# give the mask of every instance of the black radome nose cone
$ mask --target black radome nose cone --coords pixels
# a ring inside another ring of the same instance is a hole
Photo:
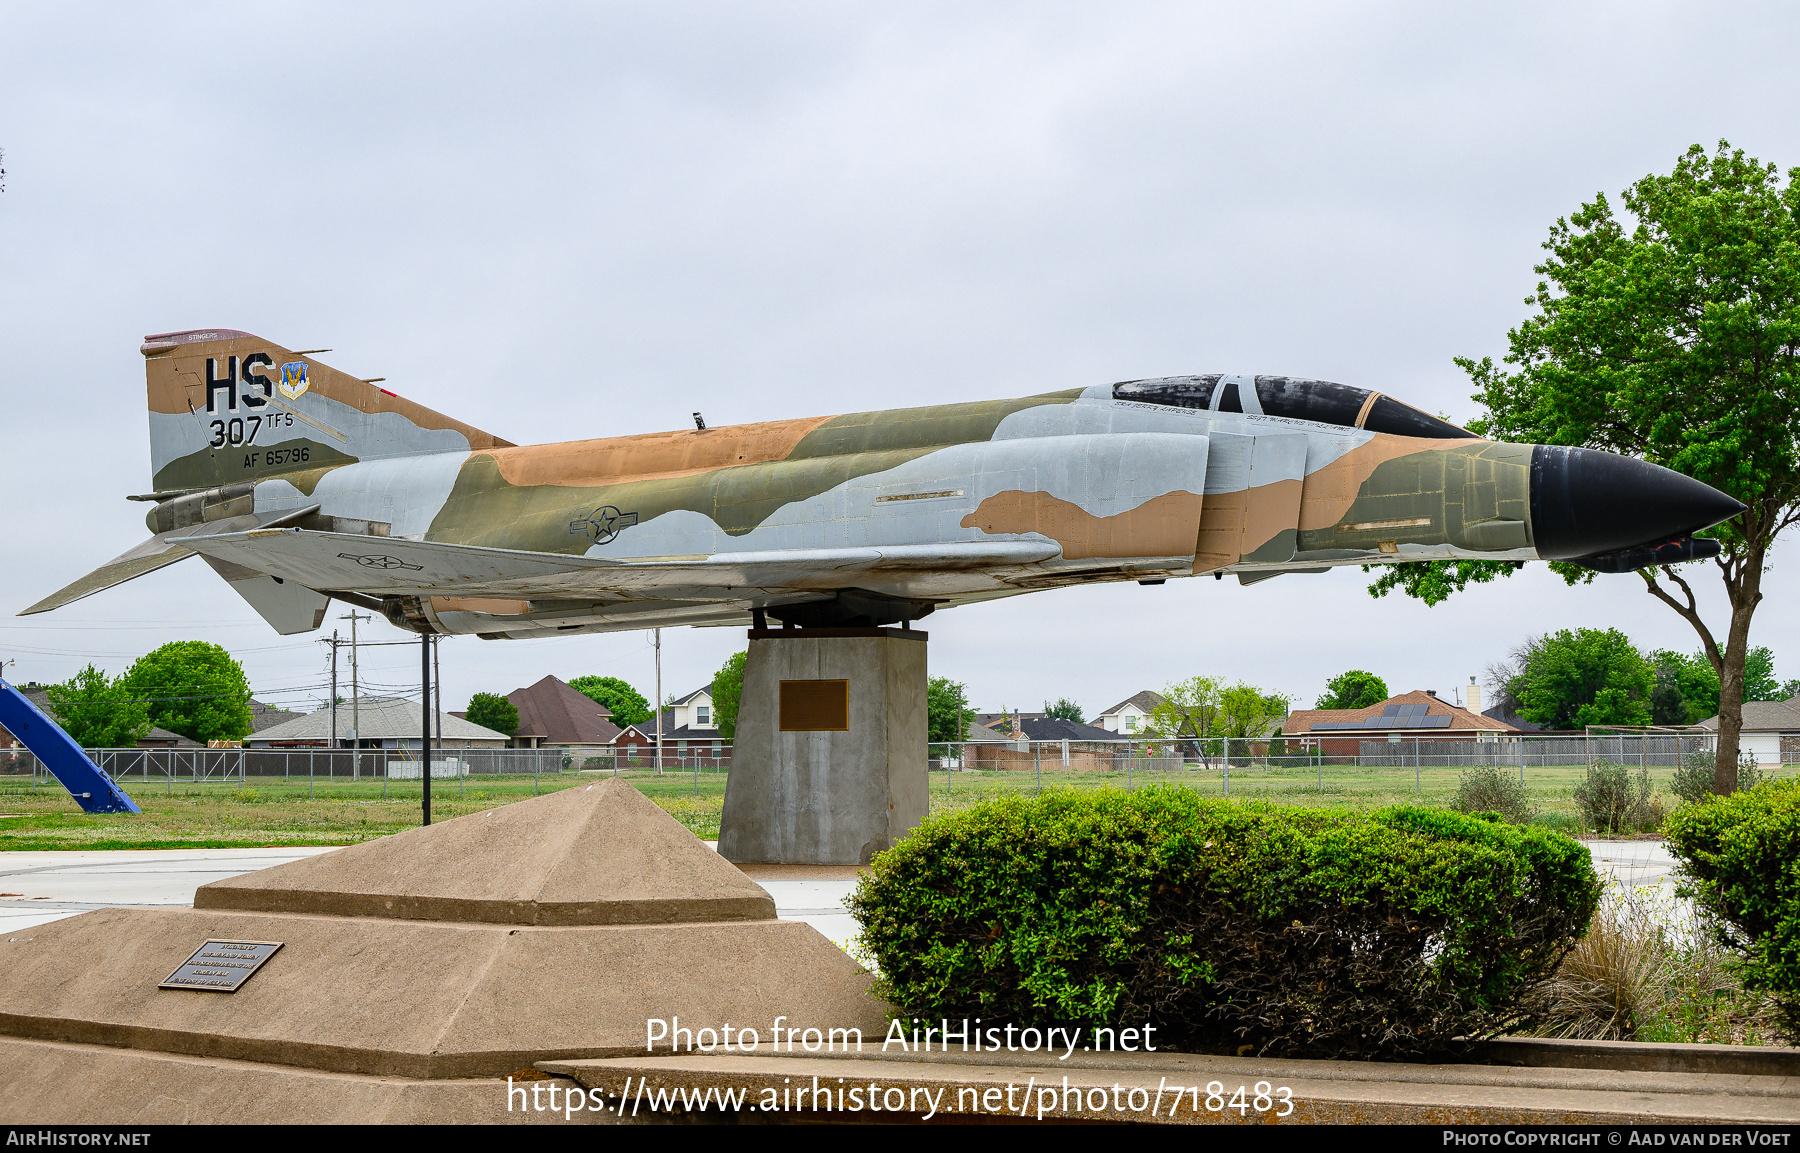
[[[1731,497],[1697,480],[1642,460],[1591,449],[1541,445],[1533,449],[1531,497],[1532,532],[1537,553],[1544,560],[1567,560],[1634,547],[1655,544],[1713,526],[1736,515],[1746,507]]]

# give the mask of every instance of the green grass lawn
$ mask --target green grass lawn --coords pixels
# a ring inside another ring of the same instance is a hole
[[[88,815],[54,781],[31,788],[29,778],[0,780],[0,850],[168,848],[351,844],[416,826],[422,821],[420,782],[317,782],[310,787],[307,781],[252,777],[245,782],[121,782],[143,813]],[[434,821],[440,821],[600,779],[596,775],[572,773],[491,777],[432,781]],[[716,838],[725,784],[724,774],[702,772],[697,785],[693,774],[620,773],[702,838]]]
[[[420,823],[420,783],[254,778],[244,782],[121,781],[144,813],[87,816],[53,780],[33,787],[29,778],[0,778],[0,850],[243,847],[350,844],[412,827]],[[1291,766],[1236,766],[1231,770],[1230,797],[1365,811],[1404,801],[1446,806],[1455,796],[1461,770],[1441,767],[1369,768],[1326,766],[1323,771],[1299,763]],[[1036,793],[1040,788],[1136,788],[1153,783],[1176,783],[1216,797],[1226,792],[1219,767],[1154,772],[1068,771],[1052,760],[1040,771],[936,772],[929,778],[932,813],[965,808],[1003,795]],[[717,838],[726,780],[724,773],[628,771],[620,774],[703,839]],[[542,776],[484,776],[433,782],[434,820],[443,820],[599,779],[597,775],[568,772]],[[1576,832],[1579,822],[1572,792],[1585,776],[1582,766],[1530,767],[1526,783],[1542,823]],[[1675,807],[1667,788],[1668,769],[1652,770],[1666,810]]]

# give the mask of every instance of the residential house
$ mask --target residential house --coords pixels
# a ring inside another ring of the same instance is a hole
[[[361,697],[354,704],[343,702],[338,705],[336,723],[336,747],[352,747],[350,736],[353,716],[358,729],[355,746],[365,749],[418,749],[422,736],[422,713],[420,703],[399,698]],[[252,734],[244,743],[249,748],[324,748],[333,747],[331,709],[329,705],[311,713]],[[505,734],[471,723],[448,712],[434,716],[434,745],[441,748],[505,748],[510,740]]]
[[[1800,695],[1785,701],[1744,702],[1742,706],[1743,725],[1740,737],[1740,754],[1748,752],[1755,756],[1758,763],[1765,766],[1800,762]],[[1716,715],[1699,722],[1694,729],[1716,735],[1720,719]]]
[[[530,686],[514,690],[506,698],[518,709],[519,723],[511,741],[512,747],[527,748],[551,746],[611,746],[622,731],[611,720],[611,711],[554,676],[547,676]]]
[[[252,714],[251,723],[251,733],[299,718],[305,714],[300,712],[276,707],[252,698],[249,702]]]
[[[695,690],[672,702],[661,713],[661,733],[664,757],[729,758],[731,743],[724,739],[718,727],[713,699],[708,686]],[[651,755],[655,750],[657,727],[654,719],[627,727],[613,743],[616,748],[630,748],[640,755]]]
[[[1165,699],[1162,695],[1151,690],[1143,690],[1120,702],[1094,719],[1093,724],[1114,733],[1129,736],[1144,732],[1151,714]]]
[[[1100,742],[1116,743],[1127,739],[1118,732],[1061,718],[1039,717],[1023,719],[1019,726],[1029,741],[1045,741]]]
[[[1519,730],[1501,721],[1439,699],[1433,690],[1415,690],[1362,709],[1328,709],[1296,710],[1288,715],[1281,729],[1281,736],[1301,739],[1331,756],[1360,756],[1363,742],[1377,740],[1400,742],[1408,738],[1428,738],[1434,740],[1476,739],[1491,740],[1501,736],[1516,736]]]
[[[976,726],[970,731],[978,736],[960,750],[969,767],[987,770],[1031,771],[1053,763],[1059,768],[1111,769],[1117,757],[1130,755],[1135,742],[1117,733],[1065,719],[1039,716],[997,721],[990,726]]]
[[[1482,715],[1492,720],[1503,723],[1521,732],[1533,733],[1550,731],[1546,726],[1529,720],[1507,709],[1504,704],[1498,704],[1483,711]]]
[[[968,715],[969,724],[983,728],[990,728],[1002,722],[1010,722],[1045,718],[1049,714],[1040,711],[1036,712],[1003,709],[999,712],[976,712]]]

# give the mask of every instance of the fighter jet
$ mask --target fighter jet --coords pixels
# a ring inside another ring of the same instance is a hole
[[[665,626],[780,622],[797,628],[910,623],[938,609],[1069,585],[1234,574],[1244,584],[1343,565],[1448,559],[1567,560],[1609,573],[1716,555],[1717,543],[1691,535],[1739,513],[1740,503],[1697,481],[1642,461],[1591,450],[1489,441],[1377,391],[1299,377],[1208,374],[1129,381],[1022,397],[760,423],[676,431],[519,447],[314,359],[239,330],[206,329],[145,337],[152,471],[150,539],[25,611],[42,613],[197,554],[282,635],[318,629],[331,598],[377,610],[405,630],[510,639]]]

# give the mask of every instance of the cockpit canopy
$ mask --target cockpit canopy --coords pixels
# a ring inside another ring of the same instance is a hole
[[[1233,377],[1221,373],[1126,381],[1113,385],[1113,399],[1232,412],[1251,412],[1406,436],[1439,439],[1474,439],[1476,435],[1381,393],[1321,380],[1280,376]],[[1247,407],[1239,391],[1253,379],[1255,398]],[[1223,381],[1223,393],[1215,406],[1214,395]]]

